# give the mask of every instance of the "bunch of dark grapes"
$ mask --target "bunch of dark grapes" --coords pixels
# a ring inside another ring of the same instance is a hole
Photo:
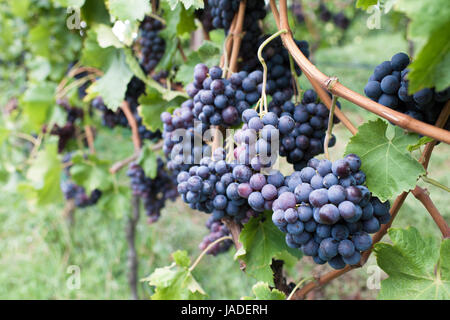
[[[390,219],[389,211],[390,207],[389,202],[382,203],[378,198],[372,196],[368,188],[364,186],[365,180],[365,174],[360,170],[361,160],[357,155],[349,154],[343,159],[335,161],[312,159],[308,162],[308,166],[286,178],[284,190],[278,190],[279,197],[272,204],[273,211],[272,219],[275,225],[286,234],[286,241],[289,247],[301,249],[304,254],[312,257],[317,264],[323,264],[327,262],[335,269],[343,269],[346,264],[353,265],[359,263],[362,251],[368,250],[372,244],[372,240],[369,234],[377,232],[382,224],[386,224]]]
[[[336,13],[338,14],[333,15],[333,21],[336,26],[344,30],[345,30],[349,27],[350,23],[350,19],[342,12]]]
[[[251,72],[251,71],[259,69],[261,66],[257,56],[257,52],[260,38],[262,35],[262,29],[259,21],[264,19],[266,15],[265,3],[264,0],[257,0],[253,1],[247,1],[243,27],[244,35],[241,44],[239,55],[240,59],[240,70]]]
[[[225,236],[229,236],[230,232],[226,226],[220,220],[216,220],[211,216],[207,221],[206,226],[210,233],[206,236],[203,239],[198,248],[203,251],[212,243],[217,240]],[[231,239],[226,239],[228,240],[221,241],[210,248],[206,253],[215,256],[219,254],[226,252],[231,247],[233,243]]]
[[[410,59],[408,55],[404,53],[397,53],[392,57],[390,61],[385,61],[378,65],[375,69],[364,89],[365,94],[370,98],[375,101],[390,108],[406,114],[418,120],[434,125],[438,117],[445,104],[450,98],[450,87],[437,93],[434,88],[425,88],[418,91],[411,96],[408,92],[408,81],[407,76],[409,71],[406,67],[410,64]]]
[[[207,157],[202,158],[199,165],[194,165],[187,171],[181,171],[177,177],[178,188],[177,189],[182,198],[191,208],[211,215],[215,221],[225,217],[233,219],[237,222],[243,223],[247,222],[250,218],[257,215],[257,212],[249,207],[247,200],[239,195],[238,189],[239,183],[248,182],[252,174],[252,170],[247,166],[239,164],[236,162],[229,163],[224,160],[225,156],[225,152],[221,147],[215,150],[213,158]]]
[[[172,114],[164,111],[161,115],[161,119],[163,123],[163,139],[164,143],[163,148],[164,153],[168,161],[167,168],[176,174],[183,170],[187,171],[194,163],[198,163],[203,156],[210,155],[210,147],[203,142],[203,133],[206,128],[199,122],[194,123],[193,106],[193,100],[190,99],[182,103],[180,107],[175,109]]]
[[[243,116],[244,125],[242,130],[237,132],[235,139],[240,145],[245,144],[238,149],[237,159],[242,163],[248,163],[253,169],[258,171],[264,167],[269,167],[275,163],[277,155],[272,152],[279,151],[279,155],[285,157],[289,163],[293,164],[295,170],[301,170],[311,158],[323,152],[324,146],[325,133],[327,128],[329,111],[322,103],[318,103],[316,93],[312,90],[307,90],[304,94],[302,103],[296,106],[292,102],[288,101],[283,104],[282,108],[278,113],[272,112],[268,112],[261,119],[255,110],[251,109],[244,111]],[[333,135],[329,142],[329,148],[335,144],[336,140]],[[339,121],[335,119],[335,124]],[[274,147],[273,143],[278,143]]]
[[[209,68],[203,64],[197,64],[194,70],[194,82],[186,87],[187,94],[193,99],[193,113],[196,119],[200,120],[204,125],[220,125],[224,127],[228,127],[239,124],[241,116],[243,111],[249,108],[259,100],[261,93],[261,87],[263,75],[260,70],[249,73],[243,71],[233,74],[228,80],[222,77],[223,73],[222,69],[216,66]]]
[[[167,199],[175,201],[177,194],[176,187],[173,182],[174,178],[164,167],[164,162],[158,157],[157,164],[157,173],[155,178],[146,177],[144,170],[136,163],[131,163],[127,172],[127,174],[130,178],[133,195],[139,196],[142,200],[143,204],[149,223],[154,223],[159,219],[161,212],[165,205]]]
[[[276,38],[269,42],[262,51],[262,55],[267,65],[268,71],[268,75],[266,91],[267,93],[272,95],[276,92],[281,92],[288,88],[292,88],[292,75],[290,66],[289,53],[284,47],[280,38]],[[309,57],[309,45],[307,41],[301,40],[295,40],[296,45],[306,57]],[[301,70],[295,63],[295,71],[298,77],[301,75]],[[261,45],[270,35],[265,35],[259,40]]]
[[[57,104],[64,108],[67,113],[66,122],[63,126],[55,125],[52,127],[51,132],[52,135],[58,136],[58,151],[59,153],[63,152],[66,147],[68,142],[76,136],[76,130],[75,123],[77,119],[82,120],[84,115],[83,109],[75,107],[70,105],[67,99],[61,99],[57,101]],[[44,127],[44,131],[48,130]]]
[[[161,21],[148,16],[146,16],[140,25],[139,30],[139,36],[138,42],[140,46],[140,55],[141,57],[140,62],[141,66],[147,74],[151,73],[157,65],[163,56],[166,48],[165,40],[158,34],[164,27]]]
[[[102,193],[99,189],[94,189],[89,196],[86,193],[85,189],[71,181],[70,176],[70,167],[71,166],[67,165],[64,170],[60,186],[66,200],[74,200],[76,207],[83,208],[90,206],[95,205],[101,197]],[[68,164],[71,160],[71,153],[66,153],[63,158],[63,163]]]
[[[213,17],[211,13],[211,9],[207,0],[204,3],[204,7],[203,9],[199,9],[194,12],[195,16],[201,23],[205,32],[209,32],[214,29],[213,24]]]
[[[207,0],[208,4],[212,18],[212,24],[213,28],[217,29],[221,29],[228,30],[234,17],[236,12],[238,11],[240,0]]]

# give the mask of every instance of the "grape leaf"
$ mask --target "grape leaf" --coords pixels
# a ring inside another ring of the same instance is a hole
[[[101,48],[97,41],[97,34],[96,30],[92,29],[87,32],[87,35],[85,39],[81,57],[81,63],[86,66],[91,66],[99,69],[106,70],[109,64],[110,64],[116,53],[116,49],[113,47]]]
[[[100,47],[102,48],[106,48],[112,46],[116,48],[120,48],[124,47],[123,43],[119,40],[113,32],[111,27],[103,24],[97,24],[94,29],[97,35],[97,41]]]
[[[157,167],[158,169],[156,153],[152,151],[149,145],[149,143],[148,143],[143,147],[137,162],[140,165],[144,171],[146,176],[153,179],[156,177],[157,173]]]
[[[302,254],[300,250],[293,249],[288,247],[283,234],[272,222],[270,211],[266,211],[261,217],[251,219],[244,227],[240,235],[239,240],[243,245],[236,254],[236,257],[242,260],[246,263],[246,272],[257,279],[268,283],[273,286],[273,273],[271,267],[272,259],[284,251],[297,258],[301,258]]]
[[[413,62],[409,67],[411,71],[408,75],[410,92],[415,92],[425,87],[432,87],[436,86],[438,91],[444,89],[450,85],[449,65],[450,55],[450,45],[448,40],[450,37],[450,23],[448,19],[450,15],[450,8],[447,0],[420,1],[418,0],[397,0],[395,7],[396,9],[406,14],[410,21],[408,27],[408,37],[418,43],[425,43],[425,45],[418,49],[417,53]]]
[[[381,288],[378,299],[439,299],[446,300],[450,299],[450,239],[445,239],[441,244],[440,251],[434,237],[422,238],[418,230],[413,227],[405,229],[390,229],[388,232],[393,244],[383,243],[379,243],[374,246],[374,251],[376,255],[378,265],[390,276],[381,282]]]
[[[60,180],[62,167],[59,158],[57,150],[57,143],[46,143],[44,148],[39,151],[28,170],[26,176],[28,180],[27,187],[35,192],[34,196],[37,197],[37,204],[40,205],[54,203],[56,199],[62,199],[62,193],[60,187]],[[26,187],[22,190],[28,189]]]
[[[40,130],[42,125],[44,124],[52,112],[53,107],[56,105],[55,102],[54,97],[56,89],[56,84],[49,82],[40,82],[36,84],[29,84],[26,90],[20,99],[20,104],[24,111],[24,117],[35,130]]]
[[[271,289],[267,283],[263,282],[258,282],[252,287],[252,291],[254,295],[255,296],[248,296],[241,298],[244,300],[285,300],[286,298],[285,294],[282,292],[276,289]]]
[[[101,160],[94,155],[88,155],[86,159],[82,155],[78,154],[72,157],[72,162],[73,164],[70,169],[71,177],[75,183],[85,188],[87,193],[91,193],[94,189],[98,189],[102,190],[110,188],[112,185],[112,177],[109,173],[109,168],[110,162],[105,160]]]
[[[104,75],[87,89],[88,94],[92,95],[96,94],[101,96],[106,106],[115,112],[119,107],[124,99],[127,86],[133,74],[126,62],[125,55],[123,52],[118,50],[114,56],[107,70]]]
[[[197,51],[190,53],[187,58],[187,62],[185,64],[181,65],[175,77],[176,81],[182,82],[185,85],[189,84],[193,79],[193,71],[195,66],[199,63],[203,63],[210,67],[218,64],[220,57],[221,47],[217,44],[210,41],[204,41]]]
[[[77,7],[79,8],[84,5],[85,1],[86,0],[51,0],[55,3],[63,7]],[[20,2],[22,1],[18,1],[16,2]]]
[[[141,281],[147,281],[151,286],[155,286],[155,293],[151,296],[152,300],[195,300],[202,299],[207,295],[195,279],[189,269],[190,261],[186,251],[176,251],[172,256],[175,262],[169,266],[158,268],[148,277]]]
[[[158,129],[163,130],[163,125],[160,119],[160,114],[165,111],[172,106],[178,106],[185,100],[184,97],[177,97],[169,101],[165,100],[162,94],[158,90],[153,87],[147,87],[146,94],[139,98],[139,103],[140,105],[138,109],[139,114],[142,118],[144,125],[150,130],[155,131]]]
[[[150,1],[146,0],[109,0],[109,8],[110,14],[120,20],[124,21],[129,20],[130,22],[135,20],[142,21],[146,14],[150,12]]]
[[[358,128],[358,133],[351,138],[346,148],[345,154],[353,153],[358,155],[361,159],[362,163],[361,169],[366,175],[366,180],[367,186],[372,193],[383,201],[387,200],[394,195],[414,188],[420,175],[425,173],[422,165],[407,152],[408,145],[413,144],[417,142],[417,134],[405,133],[403,129],[399,127],[390,125],[381,119],[367,122]],[[388,129],[394,132],[393,138],[388,138],[386,134]]]
[[[450,20],[444,27],[435,31],[430,37],[427,42],[417,55],[415,59],[409,66],[411,70],[408,76],[410,83],[408,89],[411,94],[423,88],[430,87],[436,87],[436,91],[441,91],[447,88],[450,84],[450,31]]]
[[[204,7],[204,1],[202,0],[167,0],[167,1],[171,8],[171,10],[174,10],[179,3],[183,3],[183,4],[186,10],[192,7],[195,9],[203,9]]]
[[[357,0],[356,4],[356,8],[360,8],[364,10],[367,10],[370,6],[375,5],[378,3],[378,0]]]

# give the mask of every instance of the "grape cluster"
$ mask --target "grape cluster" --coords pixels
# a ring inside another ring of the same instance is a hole
[[[291,10],[293,15],[296,19],[297,22],[300,23],[300,24],[305,22],[305,16],[303,10],[302,4],[300,3],[294,2],[291,6]]]
[[[225,156],[225,152],[221,147],[215,150],[213,158],[207,157],[202,158],[199,165],[192,166],[188,171],[182,171],[177,175],[178,192],[185,203],[189,204],[191,208],[208,214],[212,214],[213,219],[217,220],[227,217],[233,219],[237,222],[245,223],[252,217],[257,215],[257,212],[249,207],[246,199],[239,194],[238,188],[241,183],[248,182],[252,174],[252,170],[247,166],[239,164],[236,162],[228,163],[224,160]]]
[[[338,12],[337,14],[333,14],[326,6],[323,2],[319,6],[319,17],[322,21],[327,22],[331,20],[333,20],[334,24],[338,27],[344,30],[345,30],[349,27],[350,23],[350,19],[342,12]]]
[[[411,96],[408,92],[408,83],[407,76],[409,71],[406,67],[410,64],[410,59],[408,55],[404,53],[397,53],[392,57],[390,61],[385,61],[378,65],[375,69],[364,89],[365,94],[374,101],[393,109],[406,114],[418,120],[433,124],[436,122],[438,116],[445,104],[450,98],[450,87],[437,93],[433,88],[425,88],[418,91]]]
[[[212,18],[212,24],[213,28],[217,29],[221,29],[228,30],[234,17],[236,12],[238,11],[239,7],[240,0],[207,0],[208,4]]]
[[[162,22],[149,16],[146,16],[140,25],[139,30],[140,38],[139,36],[138,42],[140,46],[140,53],[141,57],[140,62],[141,66],[148,75],[157,65],[163,56],[165,51],[166,46],[165,41],[158,33],[165,27]]]
[[[60,187],[66,200],[74,200],[76,207],[83,208],[90,206],[95,205],[101,197],[102,193],[99,189],[94,189],[89,196],[86,194],[86,190],[83,187],[76,184],[70,179],[70,166],[65,166],[61,180]],[[72,153],[66,153],[63,158],[63,164],[68,164],[71,160]]]
[[[175,201],[177,194],[176,187],[173,182],[174,178],[169,172],[164,169],[164,162],[158,157],[157,164],[157,175],[153,178],[147,177],[143,169],[136,163],[131,163],[127,172],[127,174],[130,178],[131,182],[131,188],[134,195],[138,196],[143,200],[143,204],[149,223],[154,223],[159,219],[161,212],[165,205],[167,199]]]
[[[189,99],[182,103],[181,106],[175,109],[171,115],[169,112],[163,112],[160,117],[163,123],[163,137],[164,141],[163,150],[168,161],[167,168],[176,174],[183,170],[187,171],[194,163],[198,163],[202,157],[210,155],[210,147],[203,142],[203,133],[206,128],[199,122],[194,123],[193,106],[193,100]]]
[[[58,136],[58,151],[59,153],[63,152],[66,147],[69,140],[75,138],[76,130],[75,123],[77,119],[83,119],[84,115],[83,109],[76,107],[70,105],[67,99],[59,99],[57,102],[58,105],[64,108],[67,113],[66,122],[62,127],[56,124],[53,126],[50,133],[53,135]],[[44,127],[44,131],[48,130]]]
[[[323,152],[323,147],[328,121],[329,110],[321,103],[317,103],[317,94],[312,90],[308,90],[304,93],[302,103],[296,106],[292,102],[288,101],[283,104],[282,109],[266,113],[261,119],[255,110],[251,109],[244,111],[243,115],[244,127],[235,134],[235,141],[241,145],[237,150],[236,158],[242,163],[250,164],[254,170],[258,171],[263,167],[269,167],[275,163],[276,156],[272,151],[279,151],[279,155],[285,157],[289,163],[293,164],[295,170],[300,170],[305,167],[309,159]],[[329,148],[335,144],[336,140],[334,136],[329,140]],[[277,147],[272,145],[278,143]],[[335,124],[340,120],[336,119]]]
[[[261,93],[261,89],[263,77],[262,72],[258,70],[250,73],[243,71],[234,74],[228,79],[222,78],[223,72],[221,68],[216,66],[209,68],[203,64],[198,64],[194,69],[194,82],[186,87],[187,94],[193,99],[193,113],[196,119],[200,120],[204,125],[220,125],[224,127],[228,127],[239,124],[241,116],[243,111],[249,108],[259,100]]]
[[[272,204],[273,211],[272,220],[277,227],[286,234],[286,242],[290,247],[301,249],[304,254],[312,257],[317,264],[323,264],[327,262],[335,269],[341,269],[347,265],[356,265],[360,260],[361,252],[369,249],[373,243],[369,234],[377,232],[382,224],[387,223],[390,219],[389,211],[390,207],[389,202],[382,203],[378,198],[372,196],[368,188],[364,186],[365,180],[365,174],[360,170],[361,162],[360,158],[354,154],[350,154],[343,158],[332,163],[328,160],[311,159],[301,171],[297,171],[285,179],[285,185],[278,189],[278,197]]]
[[[230,232],[226,226],[219,220],[215,220],[212,216],[206,221],[206,226],[210,233],[206,236],[203,239],[198,248],[203,251],[212,243],[217,240],[225,236],[230,235]],[[226,239],[228,240],[221,241],[210,248],[206,253],[215,256],[218,254],[226,252],[231,247],[233,243],[231,239]]]

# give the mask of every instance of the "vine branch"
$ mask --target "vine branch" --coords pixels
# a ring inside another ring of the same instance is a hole
[[[434,139],[450,144],[450,132],[444,129],[428,124],[386,107],[363,96],[349,89],[337,81],[329,90],[331,93],[343,98],[377,115],[402,128],[424,135],[431,137]],[[298,48],[292,36],[291,31],[281,36],[285,47],[293,57],[296,62],[313,85],[315,81],[326,91],[330,78],[324,74],[308,60]],[[289,29],[286,0],[280,0],[280,24],[279,29]],[[271,4],[271,8],[276,7],[276,4]]]
[[[444,238],[450,238],[450,228],[445,220],[442,216],[439,211],[434,204],[428,194],[426,190],[418,186],[416,186],[411,192],[423,205],[427,210],[441,231]]]

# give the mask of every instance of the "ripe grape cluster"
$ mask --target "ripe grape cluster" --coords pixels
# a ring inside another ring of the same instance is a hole
[[[382,224],[387,223],[390,219],[389,211],[390,207],[389,202],[382,203],[378,198],[374,197],[365,185],[365,174],[360,170],[361,162],[360,158],[354,154],[349,154],[345,158],[333,162],[326,160],[311,159],[301,171],[297,171],[285,179],[285,185],[278,189],[278,197],[273,203],[272,207],[274,211],[272,217],[274,224],[286,234],[286,242],[290,247],[301,249],[304,254],[312,257],[317,264],[323,264],[327,262],[335,269],[341,269],[347,265],[356,265],[360,260],[362,251],[368,250],[372,244],[372,240],[369,234],[377,232]]]
[[[237,150],[236,158],[242,163],[250,164],[254,170],[258,171],[263,167],[269,167],[275,163],[276,157],[272,151],[279,151],[279,155],[285,157],[289,163],[293,164],[295,170],[300,170],[305,167],[309,159],[323,152],[325,135],[327,129],[329,110],[321,103],[317,103],[317,94],[312,90],[307,90],[303,96],[302,103],[296,106],[290,101],[286,101],[278,112],[268,112],[261,119],[254,109],[245,110],[243,114],[244,125],[243,130],[236,132],[235,141],[241,145]],[[333,146],[337,140],[333,136],[329,143],[329,147]],[[271,146],[276,142],[278,146]],[[339,122],[336,118],[335,123]]]
[[[139,30],[139,36],[138,42],[140,46],[140,53],[141,57],[140,62],[141,66],[148,75],[157,65],[163,56],[165,51],[166,46],[165,41],[158,33],[165,27],[162,22],[149,16],[146,16],[140,25]]]
[[[131,163],[127,172],[127,174],[130,178],[133,195],[139,196],[142,200],[143,204],[149,223],[155,222],[159,219],[161,212],[165,205],[167,199],[175,201],[177,194],[175,183],[173,183],[174,179],[170,173],[164,169],[165,163],[158,157],[157,164],[157,172],[154,178],[147,177],[142,167],[135,163]]]
[[[236,12],[238,11],[240,0],[207,0],[208,4],[212,18],[212,26],[216,29],[221,29],[228,30],[234,17]]]
[[[324,3],[320,3],[317,14],[318,12],[319,19],[325,22],[333,21],[336,26],[344,30],[346,30],[349,26],[351,21],[342,11],[335,14],[328,9]],[[299,3],[292,3],[291,10],[298,23],[305,23],[305,14],[303,11],[302,5]]]
[[[187,94],[193,99],[193,113],[196,119],[207,125],[220,125],[224,127],[228,127],[239,124],[241,116],[243,111],[249,108],[258,101],[261,94],[261,89],[263,77],[262,72],[258,70],[250,73],[243,71],[234,74],[228,79],[223,78],[223,70],[219,67],[215,66],[210,68],[203,64],[198,64],[194,69],[194,82],[186,87]]]
[[[241,183],[248,182],[252,174],[252,170],[247,166],[239,164],[236,162],[228,163],[224,160],[225,156],[225,151],[221,148],[217,148],[214,153],[213,158],[207,157],[202,158],[199,165],[194,165],[187,171],[182,171],[178,174],[177,179],[178,186],[177,189],[183,201],[188,204],[191,208],[208,214],[212,214],[213,219],[217,220],[227,217],[233,219],[237,222],[245,223],[250,218],[257,215],[257,212],[249,207],[247,200],[239,194],[238,188]]]
[[[75,123],[77,119],[83,119],[84,114],[83,109],[76,107],[70,105],[67,99],[58,99],[57,104],[64,108],[67,113],[66,122],[62,127],[56,124],[52,127],[51,132],[52,135],[58,136],[58,151],[59,153],[63,152],[66,147],[69,140],[75,138],[76,130]]]
[[[86,190],[83,187],[76,184],[71,180],[70,169],[70,165],[67,165],[64,170],[61,180],[60,187],[66,200],[74,200],[75,206],[81,208],[85,208],[89,206],[95,205],[101,197],[102,193],[99,189],[94,189],[89,196],[86,194]],[[72,153],[66,153],[63,158],[63,164],[68,164],[71,160]]]
[[[206,221],[206,226],[210,233],[204,237],[202,241],[199,245],[199,249],[203,251],[212,243],[217,240],[225,236],[230,235],[230,232],[224,223],[219,220],[215,220],[212,216]],[[226,252],[232,245],[233,243],[231,239],[227,239],[216,244],[211,247],[206,253],[215,256],[218,254]]]
[[[406,67],[410,64],[410,59],[408,55],[404,53],[397,53],[392,57],[390,61],[385,61],[378,65],[375,69],[364,89],[365,94],[374,101],[393,109],[406,114],[418,120],[433,124],[435,123],[439,114],[450,97],[450,87],[437,93],[434,88],[425,88],[418,91],[411,96],[408,92],[408,81],[407,76],[409,71]]]

